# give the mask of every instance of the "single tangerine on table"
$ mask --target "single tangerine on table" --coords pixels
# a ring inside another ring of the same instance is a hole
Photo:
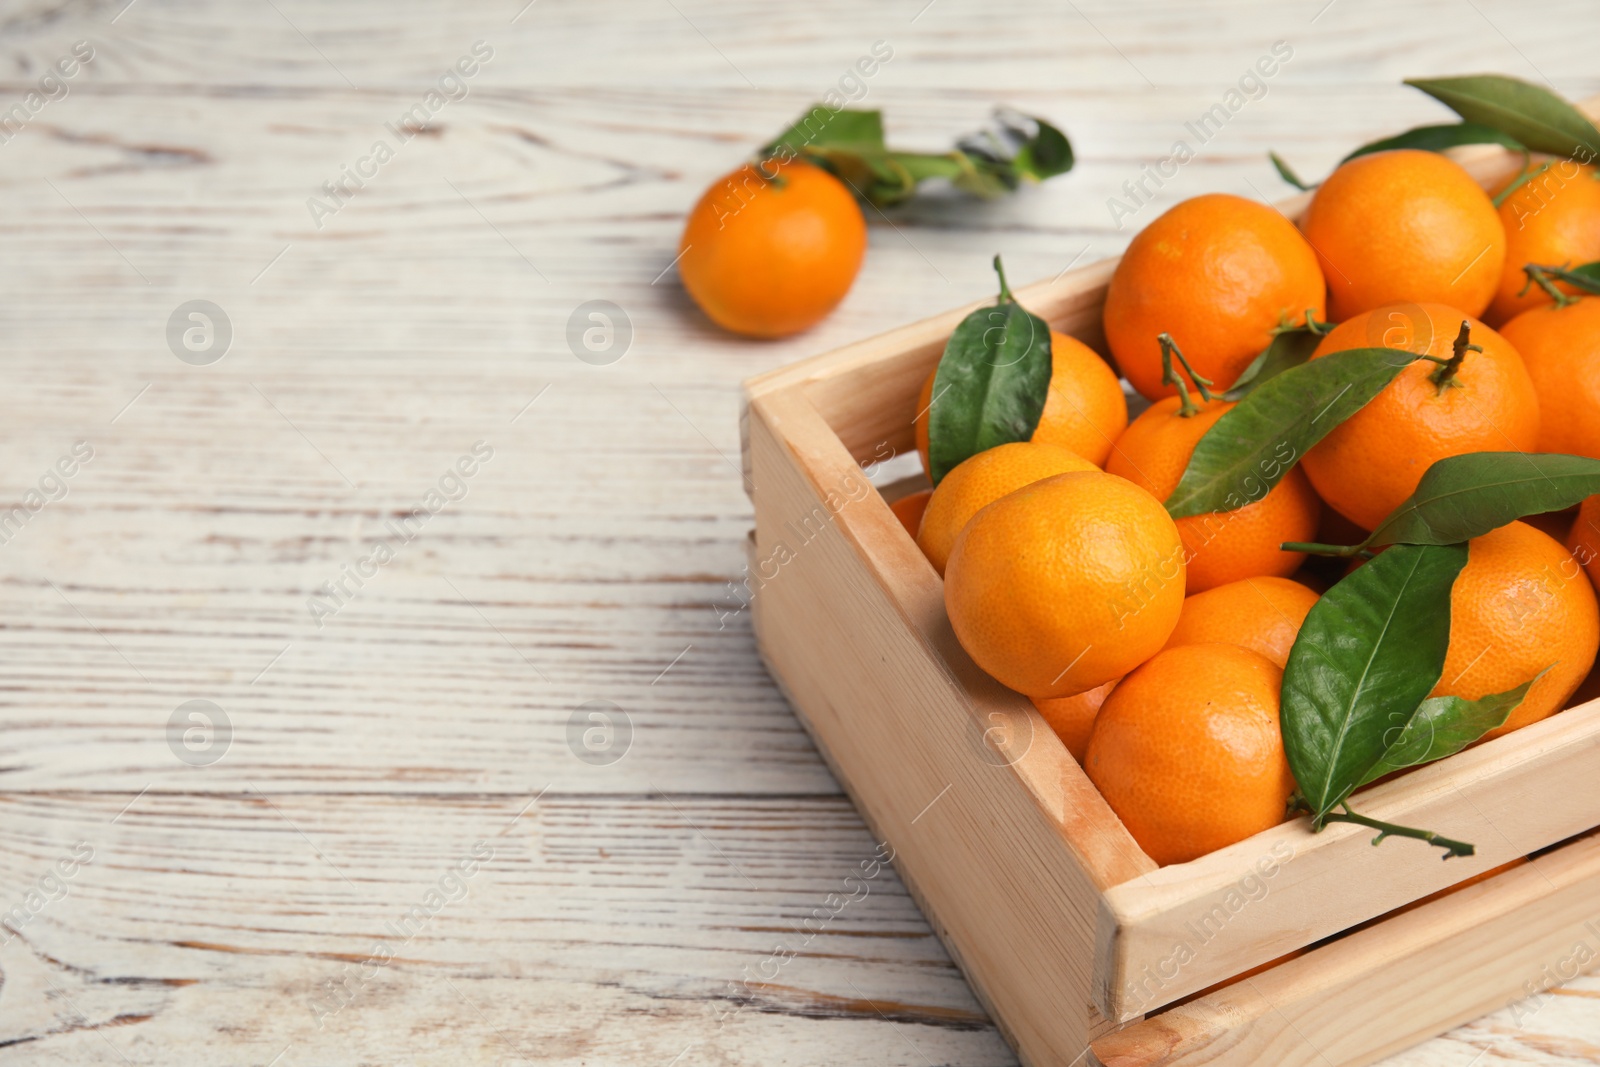
[[[1262,654],[1282,668],[1286,665],[1287,658],[1306,616],[1319,599],[1317,593],[1299,582],[1283,577],[1259,576],[1230,583],[1187,597],[1176,627],[1166,643],[1168,648],[1180,645],[1223,643],[1241,646]]]
[[[961,530],[947,564],[944,588],[947,613],[956,637],[976,663],[1002,683],[1035,699],[1074,695],[1116,679],[1161,650],[1182,609],[1184,570],[1182,546],[1172,519],[1153,497],[1127,480],[1093,470],[1058,475],[1028,485],[986,506]]]
[[[1573,555],[1553,538],[1519,520],[1468,542],[1468,561],[1452,586],[1450,639],[1442,676],[1432,695],[1475,699],[1514,688],[1549,667],[1503,725],[1485,734],[1487,740],[1545,718],[1562,709],[1593,666],[1600,643],[1600,615],[1595,592]]]
[[[1052,371],[1044,408],[1030,441],[1063,446],[1101,467],[1114,442],[1128,424],[1127,402],[1117,375],[1093,349],[1066,334],[1051,331]],[[937,367],[925,381],[919,395],[914,425],[917,446],[925,470],[929,470],[928,431]]]
[[[1053,698],[1032,698],[1033,704],[1076,761],[1082,764],[1085,757],[1088,742],[1097,714],[1119,679],[1114,679],[1100,686],[1072,696]]]
[[[679,246],[678,270],[687,291],[713,321],[732,332],[763,338],[782,337],[809,328],[829,313],[849,291],[862,261],[867,243],[866,223],[853,195],[839,179],[810,163],[769,161],[744,165],[714,183],[691,210]]]
[[[1497,212],[1507,238],[1506,259],[1492,303],[1483,318],[1497,328],[1525,310],[1551,304],[1553,298],[1539,286],[1530,284],[1523,268],[1530,264],[1546,266],[1577,265],[1600,260],[1600,171],[1567,158],[1548,163],[1548,169],[1531,177],[1499,204]],[[1558,282],[1558,289],[1573,294],[1572,286]]]
[[[1287,802],[1295,787],[1286,757],[1278,719],[1282,669],[1255,651],[1229,644],[1196,644],[1165,649],[1119,682],[1097,715],[1084,762],[1085,771],[1144,852],[1160,865],[1186,862],[1275,826],[1285,818]]]
[[[1479,351],[1464,350],[1455,370],[1421,358],[1404,368],[1373,400],[1331,431],[1302,458],[1301,465],[1322,500],[1365,529],[1371,530],[1414,491],[1423,474],[1438,459],[1479,451],[1533,451],[1540,433],[1540,409],[1533,383],[1519,353],[1501,335],[1452,307],[1440,304],[1388,306],[1359,314],[1338,325],[1316,348],[1313,359],[1352,348],[1386,347],[1443,360],[1452,359],[1463,321]]]
[[[1062,446],[1034,442],[1011,442],[982,451],[968,458],[951,470],[934,490],[923,513],[917,536],[918,545],[939,573],[944,575],[949,556],[957,536],[969,520],[987,505],[1024,486],[1054,475],[1078,471],[1096,471],[1097,466]]]
[[[1585,297],[1563,306],[1548,304],[1523,312],[1502,327],[1500,333],[1520,353],[1538,398],[1541,420],[1535,450],[1582,455],[1600,460],[1600,297]]]
[[[1270,343],[1277,327],[1302,323],[1307,313],[1324,318],[1326,284],[1313,249],[1291,222],[1273,208],[1229,194],[1209,194],[1186,200],[1167,211],[1132,239],[1109,283],[1102,314],[1107,342],[1121,371],[1141,394],[1153,400],[1174,394],[1174,388],[1165,384],[1159,335],[1166,333],[1178,340],[1195,371],[1223,392]]]
[[[1292,468],[1276,487],[1236,510],[1177,519],[1177,527],[1187,555],[1187,592],[1192,594],[1250,577],[1264,575],[1289,576],[1304,562],[1304,553],[1282,551],[1281,543],[1309,541],[1318,529],[1321,506],[1303,472]],[[1170,397],[1157,402],[1134,420],[1116,443],[1106,465],[1107,472],[1126,478],[1164,502],[1177,486],[1199,439],[1235,404],[1217,400],[1202,403],[1194,415],[1183,417],[1181,397]]]
[[[1317,189],[1301,221],[1301,229],[1317,255],[1328,284],[1328,310],[1333,320],[1340,322],[1376,308],[1397,303],[1442,303],[1470,316],[1482,316],[1500,282],[1506,251],[1506,235],[1490,197],[1462,167],[1440,154],[1408,148],[1366,154],[1341,164]]]

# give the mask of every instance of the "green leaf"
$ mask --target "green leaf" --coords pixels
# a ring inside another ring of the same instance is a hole
[[[1591,262],[1561,272],[1561,278],[1592,293],[1600,293],[1600,262]]]
[[[881,112],[874,110],[834,110],[821,103],[814,105],[793,124],[764,147],[763,152],[770,155],[783,145],[797,152],[807,149],[848,148],[856,151],[885,149]]]
[[[930,478],[936,486],[951,469],[970,456],[1001,444],[1030,439],[1042,413],[1053,368],[1049,326],[1043,320],[1022,308],[1013,298],[1001,274],[1001,296],[997,305],[972,312],[958,325],[947,344],[936,371],[929,420]]]
[[[1482,75],[1428,79],[1409,79],[1405,82],[1447,105],[1469,123],[1491,127],[1516,139],[1529,149],[1588,161],[1600,153],[1600,131],[1574,106],[1545,88],[1503,75]]]
[[[1340,163],[1371,153],[1395,149],[1415,149],[1438,152],[1458,146],[1474,144],[1499,144],[1509,149],[1526,153],[1527,149],[1515,138],[1493,127],[1470,122],[1452,124],[1432,125],[1414,128],[1397,135],[1368,143],[1348,154]]]
[[[1015,189],[1024,181],[1039,181],[1068,171],[1075,163],[1070,142],[1059,129],[1042,120],[1000,108],[990,126],[962,140],[954,150],[944,153],[916,153],[890,150],[886,145],[880,111],[842,109],[837,112],[820,102],[763,148],[763,157],[800,157],[825,168],[845,181],[860,198],[883,208],[910,198],[922,180],[935,177],[949,180],[955,187],[984,198],[997,198]]]
[[[1486,733],[1503,725],[1525,698],[1532,685],[1551,668],[1547,667],[1533,678],[1510,690],[1473,700],[1454,696],[1432,697],[1425,700],[1403,724],[1391,725],[1385,732],[1390,741],[1381,758],[1363,777],[1358,787],[1389,774],[1435,761],[1455,753],[1478,740]]]
[[[1014,168],[1023,177],[1041,181],[1070,171],[1075,164],[1075,156],[1070,142],[1065,133],[1043,119],[1031,118],[1036,127],[1034,134],[1025,140],[1013,161]]]
[[[1283,679],[1281,719],[1285,750],[1300,793],[1313,813],[1315,827],[1360,784],[1389,748],[1391,725],[1408,720],[1440,679],[1449,640],[1451,586],[1469,558],[1465,544],[1442,546],[1395,546],[1361,566],[1329,590],[1311,609],[1290,652]]]
[[[1420,479],[1417,489],[1379,524],[1364,546],[1396,544],[1442,545],[1471,540],[1525,516],[1562,510],[1600,492],[1600,460],[1575,455],[1510,452],[1478,452],[1444,458],[1432,464]]]
[[[1070,142],[1058,128],[1041,119],[1003,108],[997,109],[989,126],[961,139],[952,155],[960,169],[953,181],[956,187],[981,197],[992,198],[1013,190],[1023,181],[1041,181],[1069,171],[1076,162]]]
[[[1303,191],[1309,191],[1316,188],[1316,183],[1307,184],[1294,172],[1287,162],[1282,159],[1275,151],[1269,151],[1269,158],[1280,177],[1289,184]]]
[[[1380,392],[1416,356],[1393,348],[1361,348],[1336,352],[1282,372],[1262,382],[1214,424],[1198,442],[1179,483],[1165,504],[1173,518],[1237,509],[1264,497],[1311,447]]]
[[[1260,385],[1281,373],[1307,362],[1323,336],[1304,326],[1278,332],[1269,345],[1241,374],[1223,396],[1225,400],[1236,401],[1241,399]]]

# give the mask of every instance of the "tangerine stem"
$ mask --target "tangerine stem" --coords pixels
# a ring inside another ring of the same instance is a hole
[[[1441,395],[1446,388],[1460,385],[1454,379],[1468,351],[1482,352],[1481,346],[1470,344],[1470,327],[1468,321],[1464,319],[1457,337],[1453,343],[1452,356],[1441,364],[1438,369],[1429,377],[1436,386]],[[1424,356],[1435,362],[1439,362],[1437,358]]]
[[[993,260],[993,266],[999,278],[1000,287],[998,303],[1014,302],[1014,297],[1010,290],[1004,272],[1000,254],[996,254]]]
[[[1444,860],[1454,857],[1469,857],[1475,855],[1475,845],[1446,838],[1434,832],[1401,826],[1369,818],[1354,812],[1345,804],[1343,812],[1331,812],[1324,816],[1323,822],[1346,822],[1378,830],[1378,836],[1373,839],[1372,845],[1376,846],[1389,836],[1412,838],[1443,849],[1445,853]]]
[[[1548,170],[1551,164],[1547,162],[1534,169],[1528,169],[1528,158],[1525,154],[1522,172],[1516,178],[1492,198],[1493,205],[1497,208],[1521,187]]]
[[[1315,317],[1314,310],[1307,308],[1305,315],[1305,328],[1310,332],[1318,336],[1325,336],[1332,331],[1334,324],[1330,322],[1319,322]]]
[[[1526,264],[1523,269],[1531,284],[1536,284],[1550,296],[1558,309],[1577,302],[1578,298],[1571,296],[1559,288],[1552,279],[1552,275],[1562,273],[1561,268],[1546,267],[1533,264]],[[1518,295],[1526,293],[1528,286],[1526,284]]]
[[[1209,388],[1214,382],[1196,373],[1171,336],[1164,332],[1158,335],[1158,342],[1161,348],[1163,372],[1162,385],[1176,385],[1180,399],[1179,415],[1186,418],[1191,417],[1200,410],[1191,398],[1188,387],[1182,376],[1177,373],[1173,365],[1174,358],[1181,365],[1203,400],[1210,402],[1216,398]]]

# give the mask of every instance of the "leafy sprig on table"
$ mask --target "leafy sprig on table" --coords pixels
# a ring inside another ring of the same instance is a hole
[[[1024,182],[1037,182],[1068,172],[1076,162],[1067,136],[1045,120],[998,108],[990,125],[962,139],[948,153],[918,153],[890,149],[886,143],[881,112],[875,110],[833,109],[819,102],[762,149],[763,158],[801,158],[825,168],[847,183],[861,198],[882,208],[909,199],[922,181],[932,178],[947,179],[954,187],[988,200],[1016,190]]]

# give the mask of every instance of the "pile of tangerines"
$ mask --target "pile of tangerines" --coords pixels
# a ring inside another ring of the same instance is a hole
[[[1600,299],[1560,280],[1573,265],[1600,260],[1600,172],[1560,158],[1506,190],[1486,190],[1445,154],[1397,148],[1347,160],[1318,187],[1298,226],[1273,208],[1232,195],[1203,195],[1177,204],[1135,237],[1109,283],[1102,316],[1110,363],[1081,340],[1050,333],[1048,394],[1030,437],[981,449],[944,472],[930,461],[930,414],[941,401],[930,375],[918,406],[916,440],[936,487],[892,504],[943,582],[949,619],[965,650],[998,681],[1030,697],[1142,848],[1160,864],[1187,861],[1280,823],[1295,789],[1280,727],[1280,683],[1299,629],[1323,592],[1372,555],[1311,560],[1294,545],[1359,541],[1416,490],[1425,470],[1443,458],[1483,452],[1563,453],[1600,459]],[[1478,699],[1537,679],[1494,736],[1540,721],[1567,706],[1593,667],[1600,638],[1594,581],[1600,580],[1600,497],[1576,510],[1513,521],[1468,542],[1468,560],[1450,590],[1448,656],[1433,695]],[[1165,507],[1201,439],[1236,404],[1229,391],[1287,331],[1304,337],[1312,361],[1358,347],[1404,350],[1420,358],[1302,455],[1284,454],[1271,491],[1232,510],[1173,519]],[[1149,406],[1131,420],[1119,373]]]

